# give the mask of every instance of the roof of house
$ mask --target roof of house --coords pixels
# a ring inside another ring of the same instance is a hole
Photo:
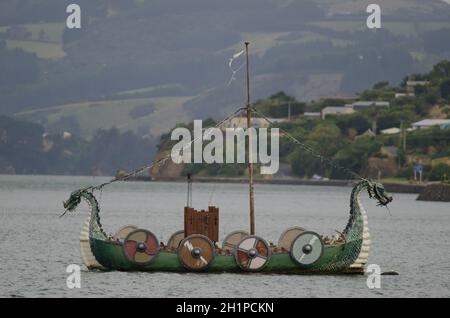
[[[288,120],[285,118],[267,118],[268,120],[264,118],[258,117],[252,117],[251,121],[253,126],[257,128],[268,127],[270,124],[270,122],[276,123],[279,122],[284,122]],[[238,128],[246,128],[247,126],[247,119],[248,118],[240,116],[242,117],[238,117],[232,118],[229,122],[228,120],[228,124],[224,125],[223,126]]]
[[[324,113],[351,113],[353,110],[350,108],[339,106],[328,106],[322,109],[323,114]]]
[[[322,114],[319,112],[305,112],[304,115],[306,117],[312,117],[319,116]]]
[[[382,135],[383,134],[396,134],[401,132],[401,129],[396,127],[392,127],[392,128],[385,129],[380,131]]]
[[[278,123],[285,122],[289,119],[285,118],[269,118],[267,119],[271,122],[275,122]],[[259,118],[262,119],[263,121],[267,121],[266,120],[265,118]]]
[[[395,96],[395,98],[404,97],[412,97],[416,95],[413,93],[396,93]]]
[[[385,101],[358,101],[351,104],[348,106],[355,107],[353,106],[364,107],[374,107],[372,106],[381,107],[389,107],[390,103]]]
[[[429,84],[429,81],[407,81],[407,86],[418,86],[425,85]]]
[[[412,124],[413,127],[427,127],[445,125],[450,124],[450,119],[426,119],[419,121]]]

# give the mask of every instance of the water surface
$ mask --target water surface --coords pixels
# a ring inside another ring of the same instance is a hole
[[[0,176],[0,297],[7,297],[185,297],[348,297],[450,297],[450,241],[450,204],[444,203],[415,201],[416,195],[396,194],[390,207],[392,216],[383,208],[376,207],[374,201],[364,198],[363,202],[367,210],[372,244],[368,262],[380,265],[382,271],[396,270],[400,276],[382,276],[381,289],[368,289],[365,276],[314,276],[247,274],[191,274],[81,271],[81,289],[67,289],[65,268],[70,264],[82,264],[79,248],[79,233],[88,213],[85,204],[72,214],[59,218],[63,210],[61,202],[67,199],[71,191],[86,185],[101,183],[107,179],[82,177],[18,176]],[[274,185],[256,185],[256,233],[269,241],[277,242],[280,234],[288,227],[299,226],[324,234],[343,229],[348,221],[350,188],[335,187]],[[181,183],[116,183],[98,194],[104,229],[112,234],[124,224],[134,224],[151,231],[166,242],[172,233],[183,228],[183,208],[186,203],[186,185]],[[194,184],[193,204],[197,209],[206,208],[209,203],[220,207],[220,239],[233,230],[248,229],[248,215],[247,186],[240,184]]]

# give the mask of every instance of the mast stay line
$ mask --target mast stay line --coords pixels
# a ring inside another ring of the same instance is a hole
[[[153,162],[149,165],[144,166],[133,171],[121,177],[116,177],[107,182],[94,186],[90,186],[84,189],[96,190],[100,190],[104,187],[113,183],[120,181],[125,181],[132,177],[133,177],[151,168],[156,166],[160,166],[166,162],[171,156],[169,153],[168,155],[158,160]],[[215,125],[211,127],[205,128],[205,133],[187,143],[182,149],[183,151],[190,146],[195,142],[203,137],[208,135],[208,130],[212,128],[216,128],[221,126],[226,122],[239,115],[246,108],[240,107],[228,116],[226,117]]]
[[[305,150],[315,157],[326,163],[333,168],[340,170],[344,172],[348,175],[353,177],[354,179],[367,180],[359,175],[359,174],[345,167],[340,165],[334,160],[318,153],[304,142],[302,142],[282,128],[281,127],[277,127],[281,132],[296,144],[300,146]],[[261,112],[253,108],[253,112],[258,115],[270,124],[277,124]]]
[[[247,117],[247,127],[252,128],[252,113],[256,114],[272,125],[276,124],[272,120],[252,106],[250,100],[250,83],[249,60],[249,42],[245,42],[246,64],[246,92],[247,98],[245,107],[240,107],[215,125],[204,129],[205,131],[202,135],[188,142],[182,149],[183,151],[195,142],[206,135],[208,135],[208,130],[219,127],[225,123],[241,114],[245,110]],[[342,166],[332,159],[324,156],[318,153],[312,148],[292,135],[282,128],[278,127],[280,131],[292,141],[321,161],[338,170],[341,170],[354,179],[366,180],[357,173],[347,168]],[[248,155],[249,193],[250,231],[251,235],[255,235],[254,208],[254,188],[252,150],[251,152],[252,142],[252,134],[249,132]],[[107,182],[98,185],[94,185],[86,187],[85,190],[101,190],[106,186],[119,181],[125,181],[153,167],[162,165],[172,156],[169,153],[168,155],[150,164],[137,169],[123,176],[114,178]]]
[[[247,94],[246,112],[247,114],[247,128],[249,129],[248,140],[248,164],[249,186],[249,203],[250,225],[250,234],[255,236],[255,226],[254,203],[254,195],[253,172],[253,162],[252,139],[252,129],[251,131],[252,123],[251,121],[252,117],[252,109],[250,101],[250,85],[249,62],[249,42],[245,42],[246,62],[246,80],[247,88],[246,86]]]

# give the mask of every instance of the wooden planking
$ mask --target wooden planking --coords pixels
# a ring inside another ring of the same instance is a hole
[[[189,207],[185,207],[184,212],[184,233],[185,237],[186,237],[192,234],[199,234],[203,235],[207,237],[211,240],[216,242],[218,241],[219,227],[219,208],[210,206],[207,211],[203,210],[199,211]]]

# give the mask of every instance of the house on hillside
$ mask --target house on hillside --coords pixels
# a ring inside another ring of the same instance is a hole
[[[429,81],[413,81],[409,80],[411,81],[407,81],[406,86],[407,93],[414,94],[415,92],[415,87],[420,86],[427,86],[429,83]]]
[[[306,119],[321,119],[322,117],[322,116],[321,112],[306,112],[303,114],[303,118]]]
[[[345,105],[345,107],[353,109],[355,111],[359,111],[369,109],[382,108],[386,108],[390,106],[390,103],[386,101],[360,101],[356,102],[353,102],[355,103]]]
[[[318,99],[319,104],[320,103],[325,101],[329,101],[333,100],[334,101],[340,101],[344,104],[345,103],[351,103],[357,100],[358,96],[356,95],[351,95],[347,96],[341,95],[336,95],[334,96],[323,96]]]
[[[392,127],[392,128],[385,129],[380,131],[381,134],[386,135],[390,135],[397,134],[401,132],[401,129],[396,127]]]
[[[327,106],[321,110],[320,116],[323,121],[325,119],[327,115],[335,115],[350,114],[355,112],[352,108],[339,106]]]
[[[414,97],[415,95],[415,93],[396,93],[395,96],[396,99],[406,97]]]
[[[253,117],[251,120],[252,126],[255,128],[267,128],[270,126],[270,122],[274,123],[278,123],[285,122],[288,120],[285,118],[268,118],[268,120],[264,119],[266,118]],[[241,117],[237,117],[233,118],[227,122],[222,125],[222,129],[229,128],[247,128],[247,118],[244,116],[239,116]]]
[[[450,119],[425,119],[420,121],[419,121],[412,124],[413,129],[421,129],[434,127],[438,126],[442,129],[445,129],[450,127]]]

